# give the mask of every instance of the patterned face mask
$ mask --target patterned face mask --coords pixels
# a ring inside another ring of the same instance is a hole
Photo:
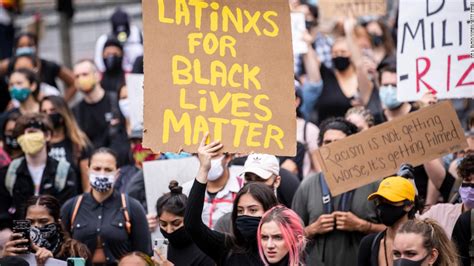
[[[91,172],[89,175],[89,179],[91,187],[98,192],[106,192],[112,189],[115,179],[115,173],[105,174],[103,174]]]

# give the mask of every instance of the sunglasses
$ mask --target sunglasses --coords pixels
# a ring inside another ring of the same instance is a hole
[[[461,187],[469,187],[474,188],[474,183],[463,183],[462,182]]]

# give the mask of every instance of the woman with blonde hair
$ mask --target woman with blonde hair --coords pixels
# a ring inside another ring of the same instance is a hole
[[[423,220],[409,220],[399,228],[395,237],[393,245],[393,266],[413,265],[428,266],[428,265],[441,266],[459,266],[459,257],[453,243],[449,239],[444,230],[435,220],[429,219]]]
[[[87,172],[88,166],[88,160],[91,150],[90,142],[86,135],[79,127],[75,119],[64,98],[57,96],[48,96],[43,99],[40,104],[40,111],[48,115],[54,127],[54,130],[51,139],[51,145],[49,153],[50,156],[59,161],[64,160],[68,161],[76,172],[77,176],[80,176],[83,191],[89,191],[89,181]]]

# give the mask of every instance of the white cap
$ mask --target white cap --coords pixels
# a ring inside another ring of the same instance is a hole
[[[253,173],[265,180],[269,179],[273,175],[278,176],[280,169],[279,165],[279,161],[276,156],[267,154],[250,154],[245,162],[244,167],[244,174],[248,172]]]

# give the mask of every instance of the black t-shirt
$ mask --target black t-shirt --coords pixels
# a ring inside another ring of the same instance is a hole
[[[108,147],[114,150],[118,155],[119,166],[129,163],[129,152],[130,148],[125,127],[125,120],[119,110],[116,95],[106,92],[103,98],[97,102],[91,104],[84,101],[80,102],[74,109],[74,113],[80,127],[85,133],[91,141],[94,148],[104,147]],[[120,123],[114,126],[110,124],[111,120],[115,118],[120,118]]]
[[[61,66],[54,62],[43,59],[40,59],[41,65],[40,72],[39,74],[41,82],[47,83],[48,84],[56,88],[58,88],[58,86],[56,82],[56,77],[58,77],[60,72]]]
[[[470,262],[469,252],[469,248],[471,236],[471,214],[472,210],[467,212],[462,213],[458,219],[454,227],[452,234],[452,239],[456,245],[457,249],[462,261],[462,265],[467,266],[471,265]]]
[[[356,265],[363,266],[378,266],[378,255],[380,247],[380,243],[385,234],[382,231],[378,233],[372,233],[364,237],[361,241],[359,246],[358,259],[358,264]],[[387,255],[387,259],[392,259],[392,256]]]
[[[324,120],[330,117],[335,117],[344,116],[347,110],[352,107],[351,103],[351,99],[345,96],[339,84],[333,71],[327,68],[322,64],[320,69],[321,75],[323,82],[323,88],[320,97],[315,105],[315,109],[318,114],[318,124]]]
[[[167,257],[170,262],[177,266],[210,266],[215,265],[215,262],[205,254],[193,243],[186,247],[179,249],[175,248],[171,245],[169,245]]]
[[[107,91],[111,91],[117,93],[119,93],[121,88],[125,85],[125,75],[123,71],[121,71],[117,73],[113,73],[105,72],[100,83],[103,88]]]

